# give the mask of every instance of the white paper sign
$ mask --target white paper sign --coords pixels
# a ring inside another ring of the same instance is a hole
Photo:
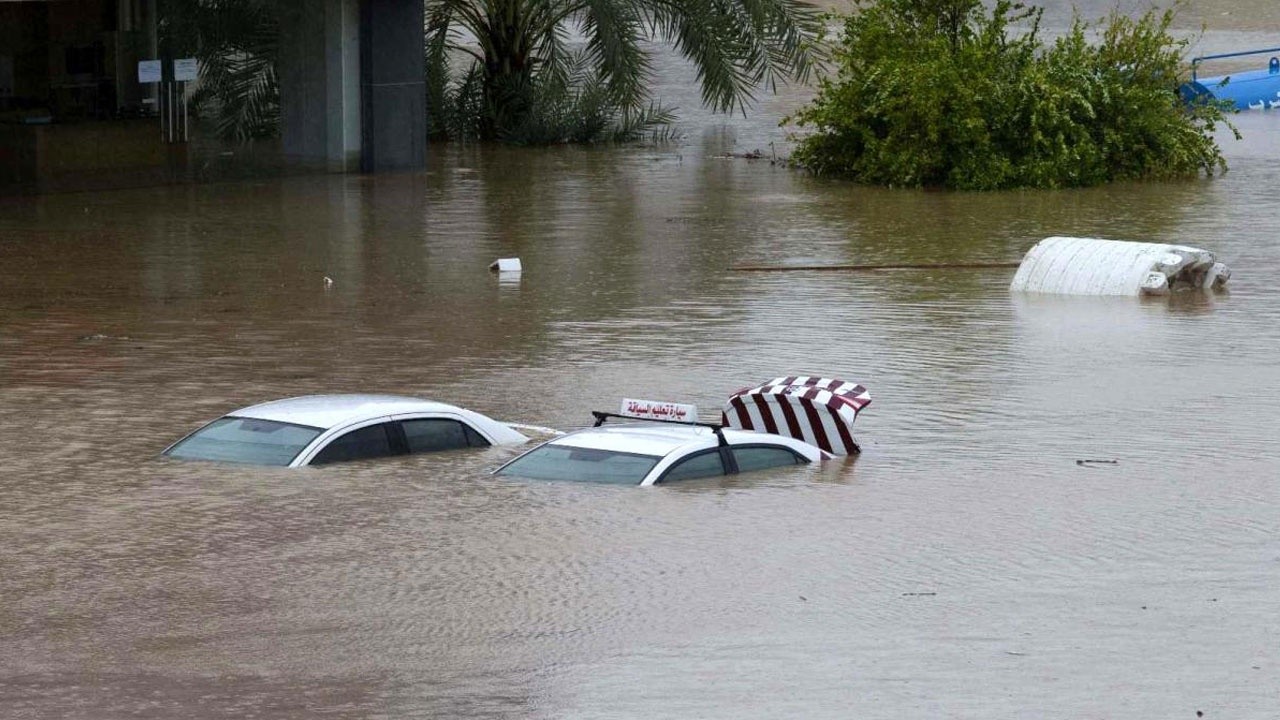
[[[695,422],[697,418],[697,409],[695,405],[628,399],[624,399],[621,404],[620,415],[637,418],[646,419],[666,420],[682,422]]]
[[[138,62],[138,83],[156,83],[162,81],[162,64],[160,60],[146,60]]]
[[[198,62],[196,58],[182,58],[174,60],[174,79],[177,81],[195,81],[198,77]]]

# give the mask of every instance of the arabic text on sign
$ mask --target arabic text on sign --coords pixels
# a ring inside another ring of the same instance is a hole
[[[631,417],[646,419],[686,421],[694,421],[697,417],[697,410],[695,405],[628,399],[623,399],[620,414]]]

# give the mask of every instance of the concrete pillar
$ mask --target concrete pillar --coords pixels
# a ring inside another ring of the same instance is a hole
[[[424,168],[426,163],[426,91],[424,73],[424,8],[422,0],[360,0],[361,18],[360,47],[361,51],[362,119],[362,171],[373,172]]]
[[[360,76],[360,0],[295,0],[280,4],[282,13],[278,73],[281,102],[282,149],[287,159],[301,166],[338,172],[359,170],[362,144]]]

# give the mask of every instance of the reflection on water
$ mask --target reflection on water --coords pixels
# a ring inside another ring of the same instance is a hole
[[[1273,189],[1280,184],[1280,116],[1240,116],[1245,141],[1227,143],[1233,170],[1215,181],[992,195],[884,191],[809,178],[761,163],[712,158],[727,146],[778,136],[770,113],[744,120],[696,119],[684,144],[663,149],[441,150],[422,175],[319,177],[0,201],[0,636],[0,716],[68,718],[177,717],[1017,717],[1047,707],[1082,716],[1179,717],[1196,712],[1263,718],[1274,710],[1276,649],[1268,637],[1278,555],[1274,411],[1280,396]],[[503,480],[487,474],[520,449],[497,448],[298,471],[162,461],[155,453],[203,421],[258,400],[314,392],[387,391],[446,399],[500,418],[568,428],[626,395],[687,400],[711,411],[738,387],[790,372],[830,374],[865,382],[876,399],[860,421],[864,455],[854,461],[649,490]],[[1051,233],[1187,242],[1212,249],[1237,272],[1229,295],[1149,301],[1009,296],[1007,269],[746,275],[726,270],[735,263],[1011,261]],[[522,257],[522,282],[502,285],[485,268],[496,257]]]

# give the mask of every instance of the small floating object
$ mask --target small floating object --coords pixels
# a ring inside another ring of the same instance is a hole
[[[1160,295],[1183,287],[1210,290],[1222,290],[1230,277],[1230,269],[1215,260],[1214,254],[1206,250],[1187,246],[1073,237],[1050,237],[1039,242],[1026,254],[1010,286],[1011,291],[1077,295],[1114,296]]]
[[[522,273],[522,264],[520,258],[499,258],[489,265],[489,270],[501,273]]]
[[[497,273],[498,277],[499,283],[519,283],[522,278],[522,264],[520,258],[501,258],[490,264],[489,269]]]
[[[723,409],[722,422],[725,426],[789,436],[820,448],[834,455],[857,455],[861,450],[852,437],[852,427],[858,413],[872,401],[869,391],[861,385],[837,379],[798,376],[777,378],[759,386],[743,389],[731,395]]]
[[[330,289],[333,286],[334,282],[332,278],[328,276],[323,276],[323,285],[326,290]]]

